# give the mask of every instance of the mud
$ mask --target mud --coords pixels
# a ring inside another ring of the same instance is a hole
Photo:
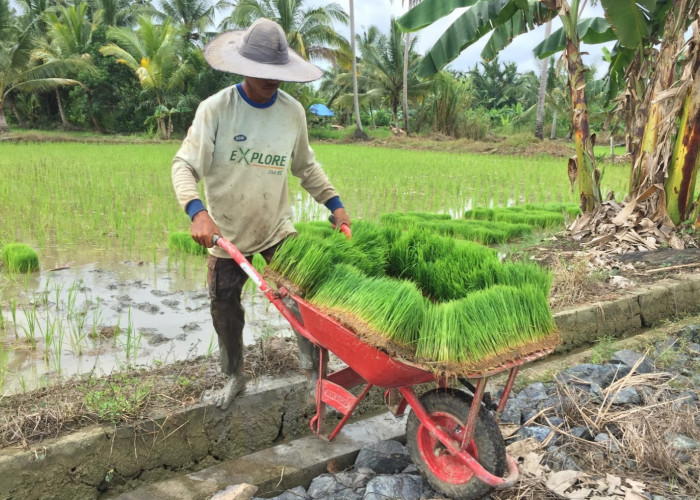
[[[5,328],[0,330],[0,339],[7,355],[4,384],[0,393],[11,394],[50,385],[57,380],[79,374],[93,373],[98,376],[117,371],[126,364],[137,366],[171,363],[210,354],[218,348],[209,312],[209,301],[205,281],[205,259],[190,260],[186,267],[166,260],[155,265],[129,260],[103,263],[76,263],[52,266],[56,270],[46,270],[9,281],[0,290],[0,302]],[[289,325],[259,292],[252,294],[250,288],[243,292],[247,323],[244,332],[244,343],[251,346],[259,339],[274,335],[292,335]]]

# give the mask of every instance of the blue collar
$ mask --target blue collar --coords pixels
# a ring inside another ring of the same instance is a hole
[[[270,100],[264,103],[259,103],[252,100],[247,96],[242,86],[242,83],[238,83],[236,87],[240,95],[247,103],[256,108],[261,108],[259,109],[267,108],[273,105],[276,101],[278,94],[277,90],[270,99]]]

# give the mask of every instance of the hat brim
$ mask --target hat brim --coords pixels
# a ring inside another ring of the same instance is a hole
[[[321,69],[305,60],[293,50],[289,49],[289,61],[284,64],[267,64],[254,61],[243,56],[239,52],[239,47],[243,42],[245,31],[240,30],[222,33],[211,40],[203,49],[204,57],[211,67],[218,70],[254,78],[269,79],[291,82],[308,82],[320,79],[323,73]]]

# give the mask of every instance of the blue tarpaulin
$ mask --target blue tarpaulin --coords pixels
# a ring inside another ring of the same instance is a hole
[[[309,107],[309,111],[314,114],[321,117],[328,116],[334,116],[334,114],[326,105],[319,103],[315,103],[317,104],[313,104]]]

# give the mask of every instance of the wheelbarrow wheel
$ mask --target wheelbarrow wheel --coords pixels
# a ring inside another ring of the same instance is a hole
[[[488,494],[492,487],[479,480],[464,462],[450,453],[437,438],[433,437],[412,411],[408,417],[406,427],[407,448],[413,461],[423,476],[436,491],[451,498],[462,500],[480,499]],[[470,411],[471,397],[459,390],[447,388],[430,391],[421,396],[420,401],[434,422],[456,440],[461,440],[461,434]],[[480,411],[476,424],[472,440],[467,446],[467,451],[491,474],[502,477],[506,466],[506,453],[503,439],[497,424],[491,415],[486,411]]]

